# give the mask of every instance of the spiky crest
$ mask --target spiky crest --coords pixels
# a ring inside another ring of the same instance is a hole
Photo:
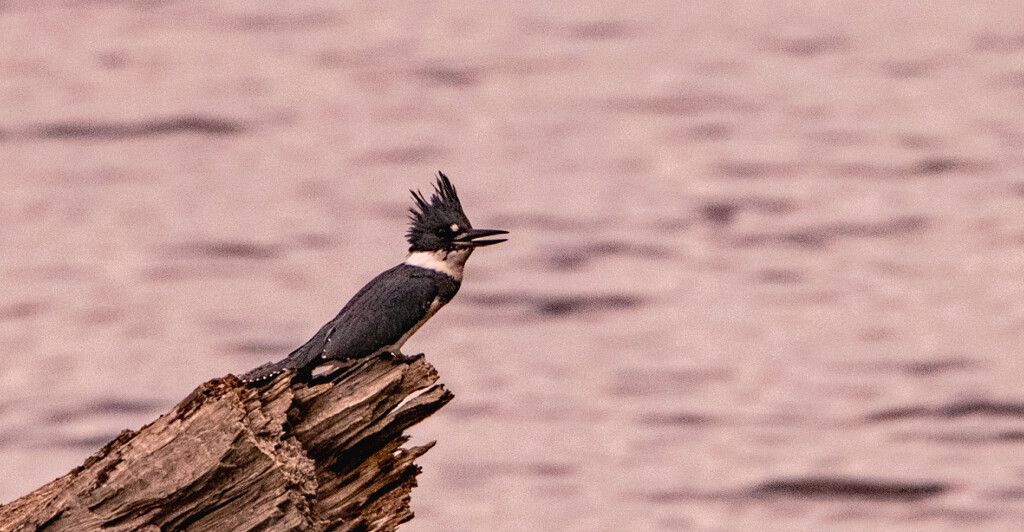
[[[416,204],[410,210],[410,226],[407,233],[407,239],[410,244],[410,251],[424,251],[444,249],[452,245],[452,239],[455,233],[471,229],[471,225],[463,210],[455,188],[445,174],[439,171],[433,194],[428,202],[422,193],[414,190],[410,191]],[[458,226],[458,231],[452,231],[452,225]]]

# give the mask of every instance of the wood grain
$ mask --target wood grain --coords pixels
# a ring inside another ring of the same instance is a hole
[[[438,383],[437,371],[421,358],[410,363],[375,357],[314,383],[292,383],[289,371],[262,388],[248,388],[232,374],[203,384],[170,411],[136,432],[126,430],[72,472],[0,508],[0,531],[146,531],[169,530],[208,531],[387,531],[412,518],[409,496],[419,470],[413,461],[434,445],[403,448],[408,439],[403,431],[434,413],[454,397]]]

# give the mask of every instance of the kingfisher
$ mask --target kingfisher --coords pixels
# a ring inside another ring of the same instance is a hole
[[[240,379],[252,387],[265,384],[286,370],[296,370],[296,379],[309,380],[322,365],[344,366],[354,361],[385,354],[400,360],[414,360],[422,355],[408,356],[401,354],[401,348],[410,337],[455,296],[460,287],[466,262],[475,249],[504,242],[504,238],[492,239],[486,238],[509,233],[503,230],[473,228],[463,209],[455,188],[443,172],[439,172],[430,201],[419,191],[411,191],[415,205],[410,208],[410,224],[406,237],[410,245],[408,255],[404,262],[381,273],[359,290],[344,306],[335,318],[324,325],[311,339],[280,361],[263,365],[243,375]]]

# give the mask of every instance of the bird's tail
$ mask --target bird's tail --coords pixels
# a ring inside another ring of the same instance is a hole
[[[256,368],[238,377],[250,387],[261,386],[267,383],[285,371],[290,369],[294,369],[294,362],[290,357],[281,360],[277,362],[267,363]]]

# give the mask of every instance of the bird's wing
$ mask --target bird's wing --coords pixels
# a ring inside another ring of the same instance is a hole
[[[405,334],[426,318],[434,301],[439,299],[441,304],[447,303],[459,289],[460,282],[443,274],[422,268],[402,264],[380,274],[355,294],[334,319],[327,323],[309,340],[281,361],[256,368],[242,377],[246,382],[260,384],[288,369],[310,371],[324,359],[343,360],[365,357],[397,342]]]
[[[426,317],[432,304],[439,295],[439,287],[433,272],[405,265],[399,265],[379,275],[362,288],[345,306],[333,321],[324,326],[322,342],[318,342],[316,356],[320,358],[341,360],[369,356],[382,348],[393,344]]]

